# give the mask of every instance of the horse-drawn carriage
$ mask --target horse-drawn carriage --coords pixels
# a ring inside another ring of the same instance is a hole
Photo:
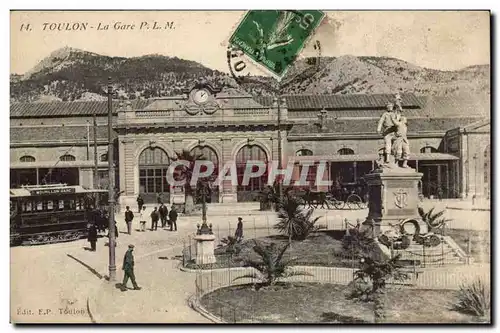
[[[346,183],[339,186],[333,187],[328,192],[322,191],[313,191],[309,189],[305,189],[299,195],[303,200],[304,205],[315,208],[338,209],[347,209],[352,210],[359,209],[363,209],[367,207],[366,199],[364,194],[365,190],[364,186],[359,183]]]

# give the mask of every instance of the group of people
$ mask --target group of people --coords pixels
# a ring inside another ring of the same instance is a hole
[[[170,231],[177,231],[177,225],[178,213],[175,207],[173,205],[169,213],[167,206],[161,203],[159,208],[155,207],[149,216],[151,220],[151,226],[150,230],[155,231],[158,229],[158,222],[161,221],[161,228],[166,228],[167,224],[170,228]],[[89,223],[88,228],[88,235],[87,239],[90,243],[91,246],[90,251],[96,252],[96,246],[99,230],[100,230],[98,221],[94,219],[93,223]],[[139,206],[139,212],[140,232],[146,232],[146,224],[148,217],[146,211],[146,206],[144,206],[142,202]],[[129,206],[126,206],[125,216],[125,220],[127,227],[127,232],[130,236],[132,232],[132,224],[135,217]],[[115,220],[115,237],[118,238],[119,234],[117,225]]]
[[[177,231],[177,224],[178,212],[173,204],[169,213],[167,206],[161,203],[159,208],[155,206],[149,217],[151,220],[151,226],[150,230],[155,231],[158,229],[158,222],[161,221],[161,228],[164,228],[168,225],[170,227],[170,231]],[[142,205],[139,205],[139,213],[140,231],[145,233],[147,219],[146,206]],[[134,215],[129,206],[126,206],[125,217],[125,221],[127,225],[128,234],[131,234],[132,224],[134,217]]]

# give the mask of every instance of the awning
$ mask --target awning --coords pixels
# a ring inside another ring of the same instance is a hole
[[[90,160],[64,161],[59,161],[55,160],[51,161],[46,161],[24,162],[10,162],[10,169],[25,169],[48,168],[52,168],[56,169],[61,168],[91,168],[95,167],[94,160]],[[108,168],[108,162],[104,162],[98,161],[98,168]]]
[[[352,155],[323,155],[301,156],[294,156],[289,158],[289,161],[300,162],[304,161],[311,162],[327,161],[328,162],[343,162],[366,161],[374,161],[379,159],[379,154],[354,154]],[[418,160],[420,161],[424,160],[429,161],[436,160],[458,160],[458,157],[450,154],[442,153],[410,153],[409,160]]]

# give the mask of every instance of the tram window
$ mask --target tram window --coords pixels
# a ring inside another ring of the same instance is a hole
[[[36,203],[36,210],[38,211],[42,211],[43,209],[43,202],[39,201]]]
[[[60,210],[64,210],[64,200],[59,200],[58,203],[58,209]]]
[[[54,201],[50,200],[48,201],[47,202],[47,210],[53,210],[54,207],[53,202]]]
[[[22,207],[22,211],[25,212],[30,212],[32,209],[32,205],[31,201],[27,201],[23,203]]]
[[[76,210],[81,210],[85,207],[84,206],[83,198],[77,198],[76,203]]]

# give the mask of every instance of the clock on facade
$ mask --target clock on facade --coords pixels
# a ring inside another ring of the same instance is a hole
[[[205,104],[209,99],[210,94],[208,90],[204,89],[198,89],[200,90],[196,90],[192,96],[193,96],[193,101],[197,104]]]

